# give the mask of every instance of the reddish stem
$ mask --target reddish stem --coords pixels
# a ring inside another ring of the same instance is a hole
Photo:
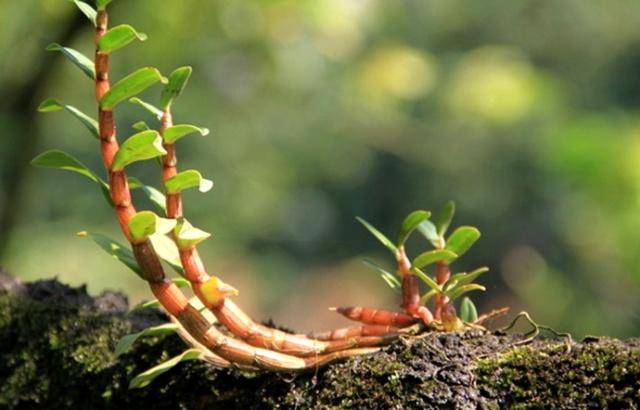
[[[436,263],[436,281],[439,285],[443,285],[449,279],[451,274],[449,264],[443,261]],[[442,295],[436,295],[434,298],[435,305],[434,314],[436,320],[442,320],[443,312],[449,301],[447,297]]]

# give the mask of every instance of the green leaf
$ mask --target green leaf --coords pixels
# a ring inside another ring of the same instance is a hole
[[[149,301],[141,302],[134,306],[129,312],[129,314],[131,314],[140,310],[154,308],[158,308],[161,306],[159,301],[156,299],[154,299]]]
[[[112,0],[96,0],[96,5],[98,10],[104,10],[109,3],[111,3]]]
[[[445,249],[449,250],[455,253],[459,256],[461,256],[479,239],[481,235],[478,229],[471,227],[467,226],[463,226],[456,229],[449,237],[446,242]]]
[[[134,135],[125,140],[116,154],[111,165],[112,171],[120,171],[126,166],[132,163],[153,158],[167,154],[162,145],[162,140],[157,131],[153,130],[147,130]]]
[[[161,305],[157,299],[147,301],[138,303],[129,311],[129,315],[133,313],[140,310],[152,308],[159,308]],[[175,278],[171,280],[177,286],[181,288],[189,287],[192,285],[186,279],[182,278]]]
[[[162,110],[149,103],[144,101],[139,98],[135,97],[129,99],[129,102],[138,105],[142,107],[152,114],[153,115],[159,120],[162,118],[163,114]]]
[[[115,259],[121,262],[137,274],[141,276],[141,271],[136,261],[132,251],[126,246],[104,235],[96,233],[80,232],[79,231],[78,236],[85,237],[89,237],[105,251]]]
[[[430,288],[439,293],[443,293],[442,287],[434,280],[421,270],[417,268],[412,268],[411,272],[423,281],[423,282],[427,284]]]
[[[430,301],[434,296],[441,293],[433,289],[431,289],[421,297],[420,302],[423,306],[424,305]]]
[[[135,241],[143,241],[153,234],[165,234],[173,230],[176,224],[176,220],[163,218],[150,211],[141,211],[132,217],[128,225],[131,236]]]
[[[151,129],[145,121],[138,121],[132,125],[132,128],[139,131],[151,130]]]
[[[69,0],[71,1],[75,4],[80,11],[92,22],[95,27],[96,24],[96,19],[97,13],[95,9],[88,4],[84,2],[77,0]]]
[[[196,245],[210,237],[211,235],[208,233],[192,226],[186,219],[182,218],[178,223],[175,229],[175,235],[178,247],[181,249],[187,249]]]
[[[208,192],[213,186],[213,182],[207,179],[203,178],[199,171],[193,170],[185,170],[172,177],[165,182],[165,187],[168,194],[175,194],[192,187],[198,187],[199,191],[203,193]]]
[[[472,301],[468,297],[464,297],[461,302],[460,307],[460,316],[461,320],[468,323],[472,323],[476,321],[478,317],[477,309]]]
[[[95,79],[95,66],[92,60],[87,57],[78,51],[71,48],[65,47],[57,43],[50,43],[46,48],[46,50],[51,51],[58,51],[62,53],[65,57],[75,65],[81,69],[90,79]]]
[[[209,129],[197,127],[192,125],[183,124],[181,125],[175,125],[164,130],[163,138],[166,143],[174,143],[181,138],[193,133],[199,133],[203,136],[209,135]]]
[[[450,225],[455,213],[455,204],[453,201],[449,201],[443,208],[437,219],[436,223],[437,231],[440,236],[444,236],[446,232]]]
[[[418,225],[417,229],[425,238],[431,242],[434,247],[439,248],[441,243],[441,239],[437,232],[436,226],[429,220],[425,220]]]
[[[73,106],[67,105],[61,103],[57,100],[53,99],[48,99],[39,104],[38,111],[43,113],[54,112],[59,111],[63,109],[70,113],[84,125],[91,133],[95,138],[99,139],[99,135],[98,122],[92,118],[82,112]]]
[[[153,205],[161,212],[166,214],[166,199],[163,193],[151,186],[147,185],[143,185],[141,188]]]
[[[165,109],[169,107],[181,93],[186,85],[192,73],[192,68],[188,66],[182,67],[175,70],[170,74],[168,83],[163,90],[161,94],[161,106]]]
[[[172,281],[174,284],[180,288],[184,288],[191,287],[191,284],[187,279],[183,278],[173,278]]]
[[[481,267],[472,271],[468,273],[463,272],[452,275],[447,282],[448,283],[453,281],[457,282],[457,286],[465,285],[474,281],[478,277],[482,274],[488,272],[489,268],[485,267]]]
[[[128,177],[130,189],[141,189],[146,196],[159,213],[166,214],[166,199],[163,193],[158,190],[152,186],[144,184],[139,180],[133,177]]]
[[[159,257],[166,262],[180,275],[184,275],[184,271],[181,265],[181,261],[178,249],[174,241],[165,235],[154,234],[149,237],[154,249]]]
[[[418,225],[429,218],[430,212],[422,210],[418,210],[410,213],[404,220],[398,233],[397,246],[403,246],[406,241],[414,230],[418,227]]]
[[[395,257],[398,251],[394,243],[387,238],[387,237],[374,227],[365,220],[359,217],[355,218],[386,247],[391,251]]]
[[[147,35],[136,31],[131,25],[123,24],[114,27],[110,29],[102,36],[98,42],[98,49],[105,53],[110,53],[123,47],[130,43],[136,39],[143,41],[147,40]]]
[[[119,81],[103,96],[100,102],[100,107],[106,110],[110,110],[119,103],[136,95],[143,91],[152,85],[159,81],[164,83],[166,80],[157,69],[150,67],[144,67],[130,74]]]
[[[390,288],[397,292],[400,292],[401,284],[397,277],[386,270],[374,262],[368,259],[363,259],[363,263],[377,271],[381,274],[381,278],[385,281]]]
[[[158,336],[173,333],[178,329],[178,325],[171,323],[166,323],[160,325],[147,328],[139,332],[123,336],[117,343],[115,350],[116,357],[120,356],[130,350],[132,346],[139,338],[143,337]]]
[[[483,286],[478,284],[473,283],[465,285],[461,286],[458,286],[445,294],[451,301],[453,301],[464,294],[477,290],[484,291],[487,289]]]
[[[84,176],[95,182],[106,196],[108,198],[110,198],[109,189],[109,185],[78,160],[69,154],[59,150],[49,150],[35,157],[31,162],[31,164],[38,167],[58,169],[72,171]]]
[[[440,261],[444,261],[448,263],[457,258],[457,255],[449,250],[443,249],[441,250],[438,249],[434,250],[428,251],[418,255],[413,261],[411,265],[418,268],[422,268],[429,265]]]
[[[155,378],[168,371],[179,363],[182,362],[201,358],[202,354],[200,350],[196,349],[189,349],[178,355],[158,365],[139,374],[132,379],[129,385],[129,389],[141,388],[145,387],[151,383]]]

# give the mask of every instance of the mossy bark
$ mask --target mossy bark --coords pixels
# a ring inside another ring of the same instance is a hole
[[[509,408],[636,408],[640,402],[640,340],[591,339],[569,344],[564,340],[538,340],[525,346],[515,346],[520,337],[480,331],[428,334],[398,341],[379,353],[334,364],[307,374],[291,375],[264,372],[252,374],[229,370],[218,370],[203,362],[183,362],[144,389],[128,390],[128,382],[134,375],[182,351],[185,347],[176,335],[141,339],[130,352],[116,359],[113,350],[116,342],[123,335],[166,320],[158,310],[128,315],[125,297],[114,293],[106,293],[96,298],[89,297],[83,288],[71,288],[54,281],[44,281],[24,285],[4,275],[0,280],[0,408],[211,408]]]

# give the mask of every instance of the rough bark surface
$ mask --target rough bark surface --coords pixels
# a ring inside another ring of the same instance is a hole
[[[167,320],[156,310],[127,315],[127,300],[119,293],[107,292],[96,298],[90,297],[83,288],[72,288],[53,280],[23,284],[7,275],[0,274],[0,408],[171,408],[461,408],[637,408],[640,402],[640,338],[623,341],[605,338],[593,338],[569,345],[566,340],[538,340],[524,346],[514,346],[522,337],[494,332],[438,333],[400,340],[377,354],[337,363],[307,374],[242,373],[236,370],[218,370],[203,362],[185,362],[166,373],[144,389],[128,390],[128,382],[133,376],[182,351],[185,345],[174,335],[141,339],[132,351],[116,359],[113,352],[115,344],[123,335]]]

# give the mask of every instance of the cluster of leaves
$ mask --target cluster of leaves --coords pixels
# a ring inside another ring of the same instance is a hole
[[[451,264],[467,252],[480,237],[480,233],[477,228],[469,226],[463,226],[456,228],[448,237],[447,234],[455,213],[455,206],[454,202],[448,202],[443,208],[433,222],[429,219],[431,215],[430,211],[420,210],[412,211],[403,221],[394,242],[376,228],[362,218],[356,218],[381,243],[391,252],[395,259],[396,263],[405,256],[405,243],[415,231],[419,232],[426,240],[426,245],[432,249],[426,250],[410,260],[411,265],[410,272],[427,285],[428,289],[421,297],[421,302],[425,304],[436,295],[444,295],[452,302],[471,291],[479,290],[484,291],[485,287],[474,282],[479,276],[488,271],[487,267],[482,267],[469,272],[454,273],[445,283],[439,284],[427,270],[438,263]],[[400,292],[401,284],[398,275],[393,274],[373,261],[367,259],[363,262],[381,274],[382,279],[395,291]],[[473,302],[466,296],[462,301],[459,309],[462,320],[472,323],[477,317],[477,311]]]
[[[166,78],[154,67],[145,67],[135,71],[116,82],[100,100],[99,105],[102,110],[112,110],[119,104],[127,100],[147,110],[159,121],[164,112],[168,110],[184,89],[192,72],[191,67],[179,67]],[[185,219],[167,219],[152,211],[145,210],[136,213],[130,220],[128,228],[134,242],[151,241],[159,257],[180,275],[184,273],[180,263],[178,248],[190,247],[208,238],[209,234],[193,226]],[[123,141],[110,166],[111,173],[121,171],[131,164],[142,161],[156,159],[166,154],[165,145],[175,143],[182,138],[191,134],[208,135],[208,129],[186,124],[172,125],[161,134],[141,120],[133,126],[138,131]],[[59,150],[49,150],[32,159],[32,164],[39,167],[67,170],[84,176],[97,186],[109,205],[113,206],[109,184],[100,176],[70,154]],[[119,25],[108,30],[98,42],[97,47],[100,52],[111,54],[136,40],[145,41],[147,36],[128,25]],[[80,232],[78,236],[91,237],[99,247],[138,275],[142,273],[130,248],[104,235],[97,233]],[[164,185],[165,194],[177,194],[188,188],[197,188],[201,192],[208,192],[214,185],[196,170],[186,170],[167,180]],[[55,99],[47,99],[37,108],[41,113],[66,111],[81,123],[95,139],[100,139],[99,125],[97,121],[74,106],[65,104]],[[137,388],[146,386],[156,377],[182,361],[203,358],[199,349],[190,349],[133,378],[129,387]],[[96,70],[94,62],[79,51],[55,43],[48,46],[46,50],[59,52],[92,80],[96,80]],[[175,332],[178,328],[177,324],[170,323],[146,329],[138,333],[125,336],[116,347],[117,355],[124,354],[138,338]],[[142,189],[159,214],[166,215],[165,196],[161,191],[134,178],[128,178],[130,189]],[[79,0],[71,0],[95,26],[98,11],[105,8],[112,0],[96,0],[96,9]],[[159,98],[159,107],[139,99],[137,95],[158,82],[164,85]],[[202,312],[213,324],[215,318],[195,296],[189,302]],[[136,306],[133,310],[159,306],[157,299]],[[180,287],[190,287],[189,281],[179,277],[172,280]],[[177,241],[168,237],[170,233]]]

